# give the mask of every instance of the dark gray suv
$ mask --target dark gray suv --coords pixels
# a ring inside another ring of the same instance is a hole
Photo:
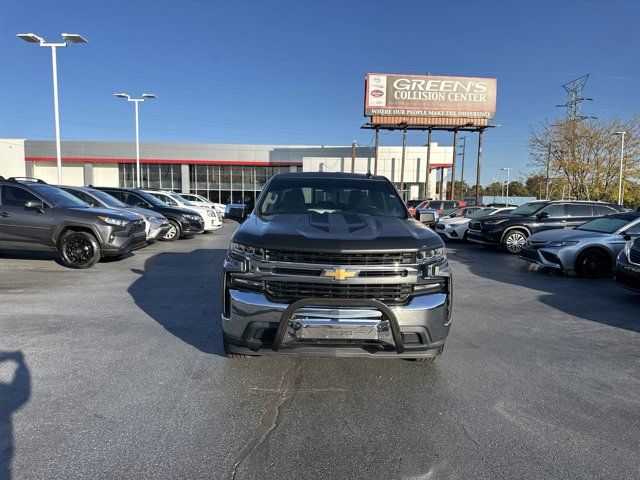
[[[122,211],[94,208],[57,187],[38,180],[5,179],[0,176],[0,249],[37,250],[57,250],[61,261],[67,267],[80,269],[92,267],[104,256],[119,256],[146,245],[145,223],[138,215]]]

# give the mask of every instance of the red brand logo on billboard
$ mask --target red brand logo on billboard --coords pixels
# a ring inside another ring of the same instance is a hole
[[[365,96],[365,116],[402,117],[490,119],[495,116],[496,104],[497,82],[496,78],[466,77],[452,77],[423,75],[367,74]]]

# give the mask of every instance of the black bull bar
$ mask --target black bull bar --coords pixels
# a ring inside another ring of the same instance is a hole
[[[399,355],[405,352],[404,345],[397,318],[391,309],[383,303],[374,299],[336,299],[326,298],[318,299],[310,298],[296,301],[288,306],[283,313],[272,345],[273,351],[278,351],[282,344],[286,331],[288,323],[298,309],[305,307],[321,307],[325,306],[334,307],[372,307],[383,313],[389,323],[396,350]]]

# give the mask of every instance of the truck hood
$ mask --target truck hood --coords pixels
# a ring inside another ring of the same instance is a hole
[[[322,213],[311,212],[302,214],[277,214],[267,217],[250,216],[234,234],[232,241],[262,248],[278,250],[340,252],[351,251],[389,251],[428,249],[443,247],[443,241],[430,229],[416,220],[348,213]]]

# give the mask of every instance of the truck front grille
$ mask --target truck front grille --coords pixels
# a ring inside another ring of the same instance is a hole
[[[630,252],[630,256],[629,260],[633,263],[638,264],[640,264],[640,250],[639,250],[635,248],[631,248]]]
[[[375,299],[386,303],[397,304],[405,303],[413,292],[413,284],[346,284],[268,281],[265,286],[268,296],[277,301],[293,301],[306,298],[329,298],[352,299]]]
[[[268,250],[265,252],[267,261],[288,262],[299,264],[303,263],[310,264],[339,265],[383,265],[412,264],[416,263],[416,252],[370,253],[335,253]]]

